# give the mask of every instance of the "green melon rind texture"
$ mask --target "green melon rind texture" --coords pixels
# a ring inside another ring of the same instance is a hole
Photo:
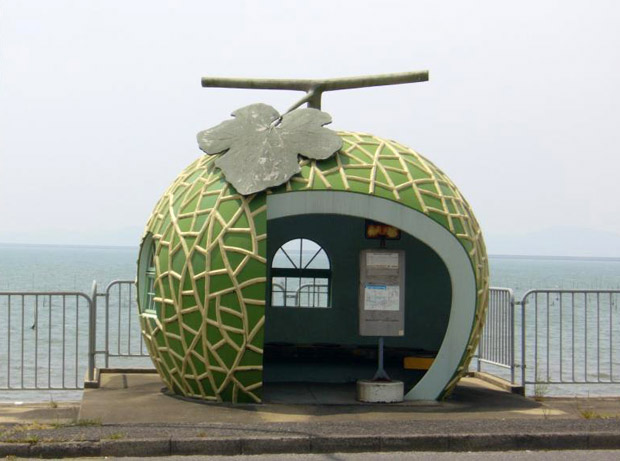
[[[446,396],[465,372],[478,344],[488,300],[488,262],[482,234],[469,205],[449,178],[432,163],[411,149],[395,142],[362,133],[339,132],[344,144],[341,151],[327,161],[302,160],[300,173],[280,187],[246,197],[239,195],[214,164],[215,156],[203,156],[186,168],[160,199],[147,225],[145,235],[152,235],[155,246],[157,315],[141,314],[141,325],[149,352],[160,375],[170,389],[182,395],[208,400],[242,402],[261,401],[262,363],[266,270],[266,194],[314,190],[333,190],[372,195],[396,202],[425,214],[451,232],[467,252],[476,278],[477,290],[476,312],[468,345],[452,378],[441,394]]]
[[[214,166],[215,156],[202,156],[183,171],[159,201],[147,225],[146,233],[151,235],[155,246],[155,299],[158,315],[141,314],[141,325],[148,350],[160,375],[168,387],[176,393],[206,400],[242,402],[261,402],[262,366],[266,268],[266,197],[264,193],[246,197],[240,195],[223,179],[221,171]]]

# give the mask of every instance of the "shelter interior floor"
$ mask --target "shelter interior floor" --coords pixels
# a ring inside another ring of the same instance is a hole
[[[359,403],[356,399],[356,383],[322,383],[300,382],[279,382],[277,383],[265,383],[263,390],[263,401],[267,403],[290,404],[315,404],[322,405],[326,404],[335,405],[339,404],[348,405]]]

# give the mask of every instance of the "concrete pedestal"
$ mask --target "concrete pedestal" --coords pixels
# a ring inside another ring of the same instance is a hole
[[[404,383],[401,381],[382,381],[360,380],[357,383],[357,400],[364,402],[383,403],[389,403],[402,402],[404,394]]]

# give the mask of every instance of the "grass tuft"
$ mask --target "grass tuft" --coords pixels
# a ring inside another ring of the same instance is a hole
[[[102,424],[101,420],[99,419],[79,419],[75,424],[75,426],[82,427],[97,426],[101,426]]]
[[[547,384],[537,383],[534,388],[534,400],[539,402],[543,400],[548,392],[548,386]]]

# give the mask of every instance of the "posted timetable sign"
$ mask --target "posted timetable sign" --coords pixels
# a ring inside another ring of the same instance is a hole
[[[374,249],[372,250],[363,250],[360,254],[359,324],[359,334],[363,336],[404,336],[404,298],[405,252],[401,250],[392,250]]]

